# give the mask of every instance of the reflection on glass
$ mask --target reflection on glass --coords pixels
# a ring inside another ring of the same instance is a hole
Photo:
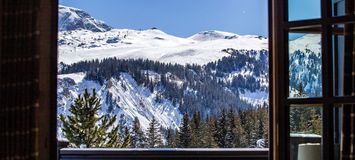
[[[334,153],[334,160],[336,160],[340,159],[340,149],[342,134],[341,136],[342,128],[342,116],[343,110],[342,105],[338,105],[334,107],[333,112],[333,118],[334,135],[333,139]]]
[[[315,159],[320,159],[321,155],[322,123],[321,107],[308,105],[307,107],[303,106],[298,106],[290,107],[290,138],[290,160],[304,159],[305,158],[314,160]]]
[[[335,96],[349,96],[353,94],[355,89],[355,85],[354,83],[355,77],[353,77],[355,72],[355,68],[354,61],[355,57],[354,55],[355,51],[355,47],[354,24],[338,24],[333,26],[333,56],[334,62],[333,60],[334,65],[333,69],[334,73],[334,92]]]
[[[289,97],[292,98],[313,97],[317,97],[322,96],[322,80],[321,69],[321,43],[320,45],[321,38],[320,34],[308,34],[290,33],[289,36]]]
[[[337,160],[341,158],[341,157],[344,158],[354,156],[353,148],[354,140],[353,135],[354,137],[355,124],[354,126],[355,121],[355,117],[352,115],[355,115],[355,105],[353,104],[336,104],[333,110],[334,114],[333,115],[334,129],[333,133],[334,133],[333,141],[334,151],[334,159]]]
[[[333,14],[333,16],[341,16],[345,15],[345,0],[332,0]]]
[[[355,13],[355,5],[354,0],[332,0],[332,4],[333,16],[337,16],[354,15]]]
[[[288,8],[289,18],[288,16],[289,21],[303,20],[307,19],[311,19],[320,18],[320,12],[321,14],[320,7],[320,0],[289,0],[288,3]]]

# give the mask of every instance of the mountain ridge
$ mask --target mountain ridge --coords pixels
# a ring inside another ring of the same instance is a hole
[[[65,6],[63,5],[59,5],[58,10],[59,8],[58,19],[58,30],[61,31],[68,31],[80,29],[85,29],[90,30],[94,32],[103,32],[108,31],[112,29],[113,28],[103,22],[94,18],[89,14],[83,10],[72,7]]]
[[[229,55],[221,50],[228,48],[254,50],[268,49],[267,39],[260,36],[252,35],[240,35],[233,33],[215,30],[201,31],[189,37],[184,38],[171,35],[154,27],[146,30],[118,29],[113,28],[100,21],[95,19],[83,10],[60,5],[59,8],[59,32],[58,36],[59,58],[59,63],[70,64],[84,60],[101,59],[110,57],[114,57],[126,59],[136,59],[140,58],[159,61],[164,63],[191,64],[203,65]],[[82,13],[86,16],[79,17],[77,13]],[[84,26],[87,21],[88,26]]]

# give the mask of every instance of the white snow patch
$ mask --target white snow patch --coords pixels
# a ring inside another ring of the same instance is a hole
[[[73,79],[75,83],[77,83],[82,82],[86,74],[84,72],[80,72],[78,73],[66,74],[62,74],[57,76],[58,79],[69,78]]]
[[[256,105],[262,105],[264,103],[268,103],[269,99],[269,93],[264,91],[262,91],[250,92],[249,90],[245,90],[244,93],[239,92],[241,93],[239,94],[240,98],[248,102],[249,103]]]
[[[136,59],[140,58],[158,61],[166,63],[191,64],[200,64],[200,65],[217,60],[230,55],[227,53],[221,51],[227,48],[254,50],[268,49],[268,40],[265,38],[259,38],[258,36],[246,35],[245,36],[237,35],[235,36],[239,38],[233,38],[227,39],[223,36],[219,38],[214,37],[213,39],[204,41],[196,40],[192,37],[188,38],[184,38],[173,36],[156,29],[141,30],[119,29],[113,29],[106,32],[93,32],[86,30],[64,31],[59,33],[59,62],[70,64],[84,60],[101,59],[112,57],[127,59]],[[113,38],[117,38],[117,43],[108,43],[107,41]],[[227,33],[219,31],[215,31],[216,33],[228,35]]]

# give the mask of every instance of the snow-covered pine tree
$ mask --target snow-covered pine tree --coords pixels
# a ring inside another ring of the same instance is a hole
[[[191,144],[191,129],[189,123],[189,118],[187,113],[185,112],[183,116],[182,123],[179,128],[178,141],[178,147],[183,148],[189,148]]]
[[[119,137],[121,140],[124,139],[125,135],[126,121],[124,115],[125,114],[121,114],[119,115],[118,124],[119,128],[118,129]]]
[[[235,134],[236,136],[235,129],[236,128],[235,121],[235,112],[233,107],[231,105],[229,112],[227,114],[227,122],[226,135],[225,139],[226,137],[226,147],[231,148],[235,147]]]
[[[121,114],[119,119],[118,122],[118,130],[117,135],[118,133],[118,139],[120,143],[125,144],[126,144],[125,147],[130,147],[131,135],[130,135],[128,127],[126,125],[126,121],[124,115],[125,114]],[[126,141],[129,140],[129,142]]]
[[[82,96],[80,95],[75,99],[69,110],[72,114],[65,117],[64,115],[60,115],[60,119],[63,124],[63,128],[62,128],[64,136],[68,139],[69,142],[72,147],[80,147],[80,145],[86,145],[87,148],[94,147],[102,147],[121,146],[115,142],[115,136],[112,136],[117,129],[118,128],[113,126],[116,120],[116,116],[111,117],[107,115],[99,116],[98,112],[101,108],[101,100],[97,96],[94,88],[91,96],[86,88]]]
[[[156,120],[154,116],[151,121],[147,130],[147,144],[149,148],[156,148],[162,145],[162,137],[160,131],[160,126]]]
[[[144,148],[146,145],[146,138],[141,128],[141,127],[138,117],[134,117],[133,123],[131,136],[132,138],[131,137],[131,142],[130,146],[133,148]]]

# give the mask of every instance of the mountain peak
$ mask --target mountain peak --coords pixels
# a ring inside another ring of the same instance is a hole
[[[189,39],[191,39],[199,41],[205,41],[221,39],[234,39],[239,37],[239,35],[233,33],[221,31],[213,30],[209,30],[207,31],[203,31],[193,35],[194,36],[189,37]]]
[[[108,31],[112,29],[113,28],[109,26],[102,21],[96,19],[91,16],[86,12],[80,9],[75,8],[61,5],[59,5],[58,31],[68,31],[80,29],[90,30],[94,32],[103,32]]]

